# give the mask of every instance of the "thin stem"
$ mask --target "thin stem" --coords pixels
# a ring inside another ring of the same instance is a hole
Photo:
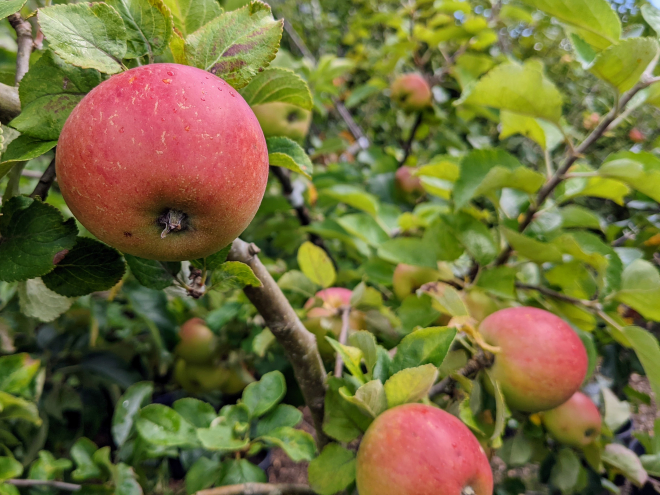
[[[41,480],[19,479],[10,479],[3,482],[14,486],[21,487],[28,487],[43,486],[55,488],[60,490],[76,492],[82,489],[82,485],[63,482],[59,481],[49,480]]]
[[[38,183],[30,196],[34,198],[39,197],[44,201],[47,197],[50,189],[52,185],[56,178],[56,174],[55,163],[56,161],[54,157],[42,175]]]
[[[233,485],[218,487],[197,492],[196,495],[315,495],[315,493],[309,486],[298,484],[278,484],[256,483],[244,483],[246,484]]]
[[[600,177],[600,174],[597,172],[574,172],[572,173],[568,173],[563,175],[562,179],[581,178],[589,178]]]
[[[27,163],[25,160],[21,162],[16,162],[13,166],[9,173],[8,181],[7,185],[5,189],[5,193],[2,200],[3,204],[5,203],[14,196],[20,195],[20,181],[22,174],[22,172]]]
[[[339,337],[339,342],[342,344],[346,344],[347,340],[350,321],[350,313],[351,309],[350,306],[345,306],[340,309],[341,315],[342,325]],[[343,360],[340,353],[337,353],[335,366],[334,373],[334,377],[341,378],[343,370]]]
[[[404,145],[404,155],[402,159],[399,163],[399,167],[404,165],[410,154],[415,137],[418,129],[422,122],[423,118],[423,112],[419,112],[416,117],[408,139]]]
[[[257,255],[260,251],[256,245],[235,239],[228,257],[229,261],[237,261],[247,264],[261,282],[261,287],[245,287],[243,291],[264,319],[266,324],[283,348],[287,357],[293,368],[294,374],[306,403],[310,410],[317,436],[318,447],[322,448],[328,441],[323,429],[326,373],[318,350],[315,336],[307,330],[275,281]]]
[[[15,85],[17,86],[29,69],[30,58],[33,48],[32,28],[31,24],[22,17],[20,13],[14,13],[8,17],[8,21],[16,32],[18,45],[16,63]]]
[[[531,291],[535,291],[550,297],[567,302],[583,306],[588,308],[595,309],[600,308],[600,304],[596,301],[586,300],[572,297],[553,290],[545,287],[516,282],[515,284],[516,288]]]
[[[544,150],[544,157],[545,161],[547,178],[550,179],[553,175],[554,173],[552,161],[549,149],[546,147]]]
[[[468,377],[473,375],[482,369],[492,366],[494,359],[493,355],[483,351],[481,351],[471,358],[465,366],[455,373],[462,376]],[[455,381],[451,376],[447,376],[431,388],[428,396],[433,397],[441,393],[445,393],[449,391]]]

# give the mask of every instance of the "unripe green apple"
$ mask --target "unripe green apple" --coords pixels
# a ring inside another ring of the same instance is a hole
[[[405,112],[417,112],[423,110],[431,105],[432,97],[431,88],[423,76],[417,73],[410,73],[397,77],[391,86],[391,97]]]
[[[600,434],[602,421],[600,413],[595,404],[584,393],[576,392],[570,399],[558,407],[542,413],[542,421],[549,433],[560,443],[579,448],[588,445],[594,441]]]
[[[421,404],[407,404],[389,409],[377,417],[367,430],[358,450],[356,472],[357,489],[360,495],[491,495],[493,491],[493,478],[488,459],[477,439],[459,419],[438,408]]]
[[[194,394],[199,394],[213,391],[220,390],[230,377],[230,371],[226,368],[222,366],[210,365],[199,365],[187,363],[182,358],[175,363],[174,378],[188,392]]]
[[[255,105],[252,108],[262,128],[265,137],[271,137],[282,136],[287,137],[301,144],[308,132],[312,117],[311,111],[303,109],[297,106],[291,104],[280,102],[272,102],[263,104]]]
[[[492,371],[493,378],[499,382],[508,405],[513,409],[528,412],[537,412],[552,409],[567,401],[580,387],[586,375],[588,363],[587,353],[579,337],[568,324],[554,314],[533,307],[516,307],[499,310],[483,320],[479,327],[479,331],[487,343],[500,348],[500,352],[496,354]]]
[[[243,365],[236,365],[228,368],[227,378],[220,387],[220,391],[226,394],[233,395],[240,393],[249,384],[255,381],[255,379]]]
[[[269,167],[267,146],[257,118],[238,92],[215,75],[197,68],[168,63],[141,66],[115,75],[95,88],[81,100],[66,121],[59,139],[56,160],[58,183],[65,201],[76,218],[96,237],[123,252],[144,258],[166,261],[188,260],[208,256],[225,247],[243,231],[254,217],[264,195]]]
[[[211,361],[216,351],[216,337],[201,318],[192,318],[184,323],[181,327],[179,334],[180,340],[175,349],[176,354],[190,364],[205,364]]]
[[[427,283],[439,280],[440,274],[438,271],[431,268],[421,267],[405,264],[398,264],[394,271],[393,278],[393,289],[396,296],[400,301],[409,295],[412,294],[423,285]]]

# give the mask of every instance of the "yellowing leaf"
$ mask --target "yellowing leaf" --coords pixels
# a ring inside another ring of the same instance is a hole
[[[323,249],[310,242],[304,242],[299,249],[297,258],[300,269],[308,278],[317,284],[325,288],[330,287],[334,282],[336,278],[336,272],[334,267],[332,261]]]

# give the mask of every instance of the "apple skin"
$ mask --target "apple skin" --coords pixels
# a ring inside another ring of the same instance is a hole
[[[356,473],[357,488],[360,495],[465,495],[469,493],[476,495],[491,495],[493,491],[493,477],[489,462],[477,439],[459,419],[440,409],[422,404],[407,404],[387,410],[377,417],[367,430],[358,450]]]
[[[532,307],[516,307],[499,310],[485,318],[479,326],[479,331],[487,343],[500,347],[500,351],[495,357],[492,373],[493,378],[499,382],[508,405],[513,409],[531,413],[552,409],[566,402],[580,387],[586,375],[588,363],[587,353],[579,337],[566,322],[552,313]]]
[[[422,75],[415,73],[410,73],[397,77],[391,85],[391,97],[401,109],[407,112],[417,112],[423,110],[431,105],[432,95],[429,85]]]
[[[587,446],[595,440],[600,434],[602,422],[601,414],[595,404],[584,393],[576,392],[568,401],[556,408],[542,413],[542,421],[549,433],[558,441],[566,445],[578,448]]]
[[[205,364],[211,361],[216,352],[216,341],[214,333],[209,329],[201,318],[192,318],[184,323],[181,327],[179,334],[180,340],[175,349],[175,354],[191,364]]]
[[[393,278],[393,290],[396,296],[400,300],[405,299],[408,295],[412,294],[424,284],[438,280],[440,276],[439,271],[430,268],[414,266],[401,263],[395,268]]]
[[[415,169],[414,167],[400,166],[395,173],[395,186],[401,197],[404,200],[411,203],[415,203],[419,198],[425,194],[425,191],[422,185],[420,178],[412,174]]]
[[[268,153],[263,133],[253,112],[236,90],[214,75],[197,68],[170,63],[141,66],[113,76],[86,95],[67,119],[59,139],[56,160],[56,171],[62,195],[74,216],[96,237],[123,252],[144,258],[166,261],[188,260],[208,256],[228,245],[246,228],[256,213],[264,194],[268,176]],[[165,224],[161,221],[168,212],[183,213],[182,229],[173,231],[161,239]]]
[[[297,142],[302,143],[308,132],[312,117],[311,111],[303,109],[291,104],[280,102],[269,103],[254,105],[252,109],[260,124],[265,137],[285,136]]]
[[[646,137],[638,128],[634,128],[630,130],[629,135],[629,139],[635,143],[642,143],[646,141]]]
[[[174,374],[175,380],[188,392],[196,395],[221,389],[222,386],[228,381],[230,372],[226,367],[207,364],[199,365],[188,363],[182,359],[178,359],[175,365]]]

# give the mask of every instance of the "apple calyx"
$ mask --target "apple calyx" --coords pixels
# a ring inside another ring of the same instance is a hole
[[[461,491],[461,495],[476,495],[476,493],[474,489],[471,486],[467,485],[469,486],[465,486]]]
[[[158,218],[158,223],[166,226],[160,235],[163,240],[170,232],[176,232],[184,230],[187,228],[185,223],[187,216],[185,213],[179,210],[172,209],[168,209],[167,212],[162,215]]]

